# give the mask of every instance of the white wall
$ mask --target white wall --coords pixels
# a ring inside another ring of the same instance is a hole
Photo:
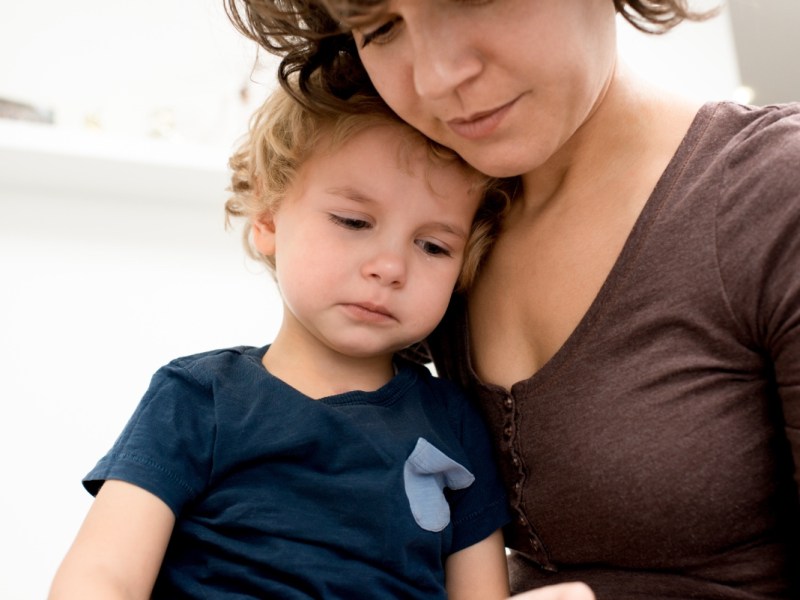
[[[107,132],[138,135],[152,134],[199,143],[227,143],[240,131],[265,82],[269,87],[274,79],[272,62],[268,60],[266,68],[254,70],[256,47],[237,34],[225,18],[222,0],[90,0],[17,2],[0,0],[0,97],[29,102],[53,112],[60,126],[82,128],[88,124]],[[250,98],[242,102],[240,91],[250,92]]]
[[[686,22],[664,35],[644,34],[626,24],[619,27],[618,43],[622,60],[640,76],[656,84],[689,97],[702,100],[747,100],[740,88],[740,78],[729,12],[725,9],[721,14],[705,22]],[[692,4],[698,7],[718,5],[717,0],[702,2],[695,0]]]
[[[0,364],[3,416],[0,426],[0,462],[4,479],[0,508],[3,532],[0,541],[0,599],[44,598],[51,576],[73,537],[91,501],[79,484],[81,477],[110,446],[144,391],[154,369],[174,357],[202,350],[241,344],[264,345],[274,336],[280,315],[280,302],[271,279],[261,268],[244,260],[238,231],[225,232],[221,207],[225,197],[226,175],[223,168],[169,166],[179,177],[165,173],[163,163],[138,162],[124,165],[96,156],[83,156],[78,162],[66,156],[38,156],[28,152],[14,162],[16,174],[3,170],[11,161],[0,147],[0,284]],[[115,171],[116,181],[81,189],[64,176],[57,191],[51,187],[59,169],[84,170],[88,180],[93,172]],[[18,186],[12,180],[27,166],[49,166],[37,174],[47,182]],[[158,184],[174,192],[171,197],[155,195]],[[184,176],[186,194],[174,193]],[[127,195],[129,188],[139,189],[138,197]],[[9,131],[0,124],[0,136]]]
[[[61,129],[0,123],[0,371],[4,417],[0,423],[0,467],[5,478],[0,499],[0,599],[44,598],[54,571],[72,539],[91,501],[80,485],[80,478],[110,446],[143,392],[153,370],[174,356],[227,345],[265,343],[275,334],[280,312],[279,298],[269,277],[244,259],[237,234],[222,229],[226,156],[254,101],[270,85],[271,71],[265,68],[248,87],[252,96],[246,103],[236,100],[252,64],[253,48],[241,42],[223,16],[219,0],[91,0],[20,2],[0,1],[0,94],[53,108]],[[703,97],[729,97],[739,83],[725,18],[653,40],[623,29],[620,44],[633,67],[649,77],[659,74],[666,85]],[[157,123],[149,116],[165,107],[176,124],[159,128],[168,141],[144,139]],[[83,130],[87,120],[102,132]]]
[[[85,0],[20,3],[0,0],[0,96],[53,110],[58,128],[0,121],[0,375],[3,418],[0,422],[0,467],[4,476],[0,501],[0,598],[25,600],[45,597],[53,574],[75,534],[92,499],[80,486],[80,478],[110,446],[144,391],[154,369],[175,356],[229,345],[266,343],[274,336],[280,316],[280,300],[268,275],[244,258],[238,233],[223,230],[227,156],[253,107],[271,85],[274,70],[265,67],[251,75],[256,50],[237,35],[223,14],[221,0]],[[251,95],[242,101],[242,87]]]

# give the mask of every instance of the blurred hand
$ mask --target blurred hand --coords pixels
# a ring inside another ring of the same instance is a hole
[[[515,595],[511,598],[515,600],[595,600],[595,596],[589,587],[582,583],[567,583],[549,586]]]

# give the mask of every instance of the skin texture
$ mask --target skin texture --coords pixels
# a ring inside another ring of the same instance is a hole
[[[51,600],[80,598],[89,600],[114,599],[145,599],[149,597],[157,576],[175,521],[173,512],[163,501],[141,488],[125,482],[112,480],[106,482],[100,490],[73,544],[59,568],[48,596]]]
[[[597,107],[613,74],[615,63],[615,13],[613,4],[607,0],[507,0],[463,3],[438,0],[389,1],[386,12],[354,32],[362,61],[377,91],[402,118],[432,138],[453,149],[479,170],[494,176],[514,176],[537,168],[560,149]],[[365,36],[374,36],[377,29],[382,33],[365,43]]]
[[[418,136],[410,145],[406,127],[385,124],[364,129],[331,153],[323,144],[302,166],[277,210],[253,223],[254,243],[261,252],[276,257],[276,277],[284,299],[284,317],[280,331],[263,360],[267,369],[313,399],[355,389],[375,390],[393,377],[392,358],[395,351],[426,337],[442,317],[459,274],[470,227],[481,197],[462,166],[432,164]],[[136,486],[112,479],[103,485],[53,582],[49,599],[149,599],[175,523],[175,515],[160,498]],[[446,567],[448,597],[454,600],[499,600],[508,596],[508,578],[502,534],[499,530],[487,538],[448,557]]]
[[[594,600],[594,595],[588,586],[580,583],[568,583],[544,587],[541,589],[514,595],[515,600]]]

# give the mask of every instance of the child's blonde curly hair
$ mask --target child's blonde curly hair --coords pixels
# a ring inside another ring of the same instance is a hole
[[[487,177],[477,172],[452,151],[430,140],[402,121],[379,99],[372,97],[355,97],[350,100],[358,109],[351,111],[311,111],[298,102],[282,88],[278,88],[252,116],[248,134],[228,162],[232,172],[230,190],[232,194],[225,205],[227,227],[233,218],[246,218],[247,224],[243,231],[244,245],[249,256],[265,263],[273,274],[275,266],[274,257],[260,254],[252,243],[251,224],[264,215],[275,212],[295,179],[298,170],[324,140],[327,150],[335,150],[358,133],[370,127],[389,124],[403,128],[407,133],[408,146],[426,148],[433,166],[456,163],[463,168],[465,175],[474,177],[475,185],[484,197],[476,214],[466,247],[464,263],[457,283],[457,290],[464,290],[472,283],[486,254],[499,232],[502,219],[509,205],[514,182]]]

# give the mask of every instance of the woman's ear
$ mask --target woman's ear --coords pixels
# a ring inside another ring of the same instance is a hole
[[[261,255],[268,256],[275,256],[275,223],[272,213],[265,213],[253,221],[252,226],[252,236],[254,245]]]

